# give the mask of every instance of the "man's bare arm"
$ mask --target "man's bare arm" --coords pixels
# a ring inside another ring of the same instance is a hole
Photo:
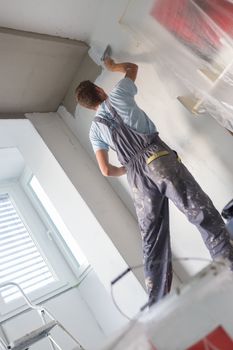
[[[121,176],[125,174],[126,174],[126,170],[124,166],[119,167],[113,166],[113,165],[109,163],[108,154],[108,152],[107,151],[102,149],[103,150],[100,150],[96,151],[96,158],[100,169],[102,174],[105,176]]]
[[[115,62],[111,57],[110,59],[109,57],[104,60],[105,67],[110,71],[115,72],[120,72],[125,73],[125,77],[127,77],[131,79],[134,82],[137,76],[138,67],[136,64],[128,62],[120,63],[115,63]]]

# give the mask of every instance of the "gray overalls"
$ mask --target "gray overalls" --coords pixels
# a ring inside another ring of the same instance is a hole
[[[110,104],[109,100],[105,100],[106,104],[114,121],[96,116],[94,121],[105,124],[109,128],[119,161],[127,170],[127,178],[132,191],[135,206],[142,238],[143,246],[144,267],[145,279],[149,297],[151,303],[160,299],[171,290],[172,274],[171,251],[169,228],[169,214],[168,199],[172,200],[179,210],[183,212],[191,223],[195,224],[201,234],[203,239],[213,258],[219,256],[227,258],[233,262],[233,252],[224,223],[220,215],[209,198],[203,191],[186,168],[180,161],[175,153],[159,138],[158,133],[148,134],[140,134],[125,124],[121,118]]]

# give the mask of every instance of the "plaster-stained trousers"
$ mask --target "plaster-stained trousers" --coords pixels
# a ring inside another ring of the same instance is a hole
[[[168,199],[171,199],[174,203],[199,230],[212,258],[221,257],[228,259],[233,263],[233,251],[224,222],[210,199],[203,191],[190,173],[177,157],[176,153],[172,150],[159,138],[158,133],[150,134],[142,134],[135,131],[124,123],[121,118],[110,104],[109,100],[105,100],[113,121],[96,116],[94,120],[104,124],[109,128],[119,161],[127,170],[127,176],[132,192],[143,244],[144,270],[146,285],[151,303],[157,301],[170,291],[172,279],[172,269],[169,224],[169,214]],[[163,155],[155,160],[157,154]]]

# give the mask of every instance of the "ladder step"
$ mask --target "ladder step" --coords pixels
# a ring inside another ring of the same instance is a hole
[[[44,338],[48,336],[51,329],[55,327],[57,325],[57,321],[53,321],[35,330],[16,340],[9,344],[8,349],[13,350],[24,350],[26,349],[33,344]]]

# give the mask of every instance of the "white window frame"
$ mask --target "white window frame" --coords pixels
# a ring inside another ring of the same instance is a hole
[[[44,259],[50,270],[54,276],[57,276],[58,280],[32,292],[28,295],[31,300],[37,303],[42,302],[66,290],[79,284],[84,277],[86,276],[90,269],[89,265],[85,264],[81,266],[74,272],[74,269],[67,260],[67,256],[58,247],[57,242],[53,240],[54,235],[51,232],[51,228],[42,219],[36,209],[27,197],[17,180],[12,180],[0,184],[0,194],[8,193],[13,204],[30,235]],[[16,299],[6,304],[0,294],[0,321],[4,321],[27,308],[22,298]],[[43,226],[44,230],[43,234],[38,232],[42,229],[35,229],[33,222],[38,223]]]
[[[62,236],[62,232],[59,231],[54,223],[43,206],[36,194],[30,185],[30,181],[34,175],[33,174],[28,167],[25,167],[24,171],[20,178],[20,184],[30,200],[33,206],[41,218],[44,223],[45,223],[49,230],[48,234],[52,237],[51,238],[65,257],[72,269],[75,275],[78,277],[90,266],[87,260],[81,251],[82,258],[79,262],[73,255],[65,241],[65,240]]]

